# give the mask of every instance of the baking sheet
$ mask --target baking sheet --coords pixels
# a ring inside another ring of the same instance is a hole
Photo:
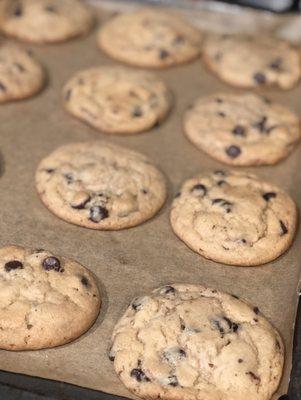
[[[134,398],[120,383],[106,354],[112,329],[132,298],[142,295],[161,285],[176,282],[197,283],[233,293],[246,299],[258,307],[283,335],[286,348],[286,361],[284,375],[278,395],[286,393],[288,385],[291,366],[293,331],[296,311],[300,273],[301,237],[299,232],[291,249],[277,260],[264,266],[250,268],[226,266],[205,259],[188,249],[172,232],[169,222],[169,211],[172,198],[183,180],[203,170],[224,168],[224,166],[196,149],[183,135],[181,125],[183,111],[198,96],[220,91],[231,92],[231,88],[223,84],[205,70],[198,59],[190,64],[156,72],[169,84],[175,96],[174,109],[165,123],[149,132],[129,137],[109,137],[96,131],[65,113],[61,105],[60,90],[67,79],[78,70],[97,65],[107,65],[115,63],[96,49],[95,31],[88,36],[62,45],[38,46],[23,46],[33,49],[36,56],[46,66],[49,77],[48,85],[44,91],[33,99],[0,106],[0,144],[2,165],[0,183],[0,245],[18,244],[34,248],[46,248],[59,255],[73,258],[92,270],[97,277],[103,300],[103,306],[98,320],[89,332],[71,344],[48,350],[20,352],[0,351],[0,369],[62,381],[118,395]],[[165,206],[152,220],[134,228],[117,232],[97,232],[69,224],[52,215],[43,205],[36,194],[34,183],[35,169],[40,160],[59,146],[73,141],[94,140],[98,138],[111,141],[145,153],[157,163],[168,178],[169,196]],[[301,145],[289,158],[276,166],[247,168],[286,189],[301,207]],[[301,85],[288,92],[265,90],[267,95],[301,114]],[[112,6],[112,2],[100,2],[102,6]]]

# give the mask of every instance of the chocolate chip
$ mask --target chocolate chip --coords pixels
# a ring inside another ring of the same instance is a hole
[[[231,294],[232,297],[236,299],[240,299],[239,298],[237,295]]]
[[[220,104],[223,103],[223,100],[219,98],[216,98],[215,101],[216,102]]]
[[[63,174],[63,175],[67,182],[67,184],[70,184],[74,182],[74,178],[72,174],[70,173],[67,173]]]
[[[84,276],[82,276],[81,281],[82,284],[87,287],[89,286],[89,280]]]
[[[115,356],[109,354],[109,360],[113,362],[115,360]]]
[[[46,11],[49,12],[55,13],[57,10],[53,5],[47,5],[45,8]]]
[[[43,266],[45,270],[49,271],[50,270],[54,270],[58,272],[60,272],[61,268],[61,264],[58,258],[54,257],[55,256],[51,256],[46,258],[45,258],[42,263]]]
[[[241,153],[241,151],[239,147],[234,145],[232,145],[227,148],[226,149],[226,153],[229,157],[233,158],[237,158]]]
[[[246,130],[243,126],[239,125],[237,125],[237,127],[236,125],[232,131],[233,134],[237,136],[245,137],[246,135]]]
[[[33,326],[32,324],[27,324],[26,326],[29,331]]]
[[[13,15],[16,17],[20,17],[23,13],[22,8],[20,3],[18,3],[15,8],[13,12]]]
[[[170,54],[167,50],[163,49],[160,49],[159,54],[159,58],[163,60],[164,59],[168,58],[170,55]]]
[[[200,183],[195,185],[191,188],[191,192],[196,195],[198,196],[202,196],[203,197],[207,194],[207,190],[206,186]]]
[[[141,117],[143,114],[142,110],[140,106],[134,106],[131,113],[132,117],[137,118],[137,117]]]
[[[238,363],[242,363],[243,361],[244,360],[240,358],[239,360],[238,358]]]
[[[219,318],[220,319],[212,320],[212,324],[213,328],[218,330],[221,334],[234,332],[235,333],[239,329],[239,325],[228,318],[224,316]]]
[[[276,58],[276,59],[272,61],[269,65],[269,68],[274,70],[278,72],[281,72],[283,70],[282,67],[283,60],[280,58]]]
[[[173,42],[171,43],[176,44],[183,43],[185,40],[185,38],[181,35],[177,35],[173,40]]]
[[[173,386],[175,387],[179,385],[178,379],[177,379],[176,375],[171,375],[173,376],[169,376],[168,379],[169,381],[168,385]]]
[[[246,372],[246,375],[247,373],[248,376],[249,374],[252,379],[257,381],[260,382],[260,378],[255,374],[251,371]]]
[[[46,172],[50,174],[54,172],[56,170],[52,168],[49,168],[45,170]]]
[[[224,118],[226,115],[224,112],[218,111],[217,113],[219,116]]]
[[[175,347],[167,349],[163,352],[163,355],[164,359],[168,362],[172,364],[177,362],[181,359],[185,358],[186,356],[186,352],[182,349],[178,347]]]
[[[134,378],[139,382],[149,382],[150,380],[143,371],[139,368],[135,368],[131,371],[130,375],[133,379]]]
[[[287,395],[283,395],[279,397],[278,400],[290,400],[289,396]]]
[[[160,294],[174,294],[175,292],[175,288],[171,286],[167,285],[168,286],[163,287],[161,291],[160,290]]]
[[[261,196],[265,199],[263,200],[269,201],[271,199],[276,197],[278,195],[274,192],[267,192],[265,193]]]
[[[226,212],[226,213],[230,213],[232,211],[233,203],[230,202],[224,199],[220,198],[217,198],[212,200],[212,205],[216,205],[217,204],[224,208]]]
[[[254,81],[258,84],[261,85],[265,84],[266,82],[266,77],[263,73],[259,72],[256,72],[253,76]]]
[[[141,309],[142,305],[141,298],[136,298],[131,304],[132,308],[136,311]]]
[[[278,349],[279,351],[281,348],[281,347],[280,343],[278,339],[276,339],[276,346]]]
[[[1,91],[6,92],[6,87],[1,81],[0,83],[0,89]]]
[[[227,183],[225,180],[219,180],[217,183],[218,186],[222,186]]]
[[[95,205],[97,206],[92,206],[90,209],[90,214],[89,219],[93,222],[97,223],[104,219],[108,218],[109,217],[109,213],[107,209],[105,207],[99,206]]]
[[[148,194],[148,190],[146,189],[141,189],[141,192],[144,194]]]
[[[4,267],[6,272],[10,272],[11,270],[22,269],[24,268],[23,263],[17,260],[12,260],[14,261],[10,261],[4,264],[6,265]]]
[[[87,199],[86,199],[80,203],[75,205],[71,205],[72,208],[75,209],[84,209],[87,204],[91,199],[90,195],[89,197],[88,195]]]
[[[214,364],[210,363],[207,365],[211,368],[215,367],[214,366]]]
[[[181,192],[177,192],[174,197],[175,198],[177,198],[181,196]]]
[[[280,225],[281,229],[281,233],[280,236],[282,236],[288,233],[288,230],[286,226],[282,220],[279,220]]]
[[[254,307],[253,310],[256,315],[260,314],[259,313],[259,308],[258,307]]]
[[[45,252],[45,249],[41,248],[37,248],[39,249],[35,249],[34,252],[37,253]]]
[[[254,123],[252,126],[256,129],[257,129],[262,133],[268,133],[268,129],[266,125],[267,121],[267,117],[265,116],[263,116],[259,121]]]

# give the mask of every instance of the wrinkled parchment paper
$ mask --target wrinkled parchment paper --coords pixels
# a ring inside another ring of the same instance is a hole
[[[158,75],[166,81],[175,94],[175,104],[171,114],[165,123],[149,132],[129,137],[109,137],[96,131],[66,114],[61,105],[60,93],[62,85],[74,73],[80,69],[114,63],[96,48],[95,30],[89,36],[59,45],[37,46],[22,45],[34,50],[36,57],[42,61],[48,72],[48,84],[45,90],[33,99],[0,106],[0,141],[1,159],[0,196],[0,245],[18,244],[34,248],[47,248],[55,254],[73,258],[92,270],[97,277],[103,300],[103,305],[99,318],[90,331],[71,344],[48,350],[20,352],[0,351],[0,369],[62,381],[126,397],[134,398],[120,383],[106,354],[112,329],[132,298],[142,295],[161,285],[176,282],[198,283],[231,292],[248,300],[258,307],[282,334],[286,347],[286,363],[283,379],[277,395],[285,393],[288,386],[291,364],[293,331],[296,311],[300,273],[301,237],[299,232],[291,249],[276,261],[263,266],[249,268],[226,266],[206,260],[190,250],[172,232],[169,222],[169,210],[173,195],[183,180],[203,170],[225,167],[196,149],[183,135],[181,125],[182,112],[196,97],[218,91],[234,91],[206,71],[199,60],[184,66],[158,71]],[[34,174],[38,161],[59,146],[74,141],[94,140],[98,138],[111,141],[145,153],[157,163],[168,178],[169,196],[165,206],[152,220],[134,228],[117,232],[97,232],[69,224],[52,215],[42,204],[35,191]],[[289,158],[276,166],[249,169],[287,190],[301,207],[301,145]],[[264,91],[272,98],[301,114],[301,85],[290,91]],[[100,14],[102,20],[115,9],[122,9],[123,3],[98,1],[107,11]],[[193,12],[193,20],[201,21],[210,11]],[[264,14],[262,19],[272,26],[273,16]],[[228,18],[227,12],[217,13],[218,27],[223,14]],[[242,17],[235,7],[237,15],[233,21],[240,21]],[[274,24],[284,27],[279,18]]]

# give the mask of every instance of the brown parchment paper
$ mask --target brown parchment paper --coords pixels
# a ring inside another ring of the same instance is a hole
[[[92,270],[97,277],[102,295],[103,305],[98,319],[90,331],[71,344],[48,350],[20,352],[0,351],[0,369],[62,381],[102,391],[133,398],[119,381],[106,354],[112,329],[132,298],[144,294],[161,285],[176,282],[198,283],[236,294],[257,305],[283,336],[286,348],[286,361],[283,379],[278,394],[283,394],[287,390],[291,366],[293,333],[298,293],[298,283],[300,276],[301,237],[299,232],[291,249],[276,261],[263,266],[249,268],[226,266],[206,260],[190,250],[172,232],[169,222],[169,210],[173,195],[183,180],[203,170],[226,167],[196,149],[183,135],[181,125],[183,111],[198,96],[220,91],[231,92],[231,88],[223,84],[206,71],[199,60],[190,64],[157,72],[169,85],[175,95],[175,106],[165,123],[149,132],[129,137],[106,136],[66,114],[61,105],[60,93],[62,85],[74,73],[80,69],[98,65],[106,65],[115,63],[97,49],[94,30],[89,36],[60,45],[38,46],[22,45],[34,50],[36,57],[42,61],[48,72],[48,84],[44,91],[34,98],[0,106],[0,139],[1,161],[0,194],[0,245],[18,244],[34,248],[46,248],[59,255],[73,258]],[[36,194],[34,182],[35,169],[40,160],[59,146],[74,141],[94,140],[98,138],[111,141],[145,153],[158,164],[168,179],[169,197],[163,209],[150,221],[131,229],[114,232],[97,232],[66,223],[50,213],[43,205]],[[301,145],[289,158],[276,166],[248,169],[286,189],[301,207]],[[267,95],[301,114],[301,85],[290,91],[264,91]],[[100,2],[104,7],[112,2]]]

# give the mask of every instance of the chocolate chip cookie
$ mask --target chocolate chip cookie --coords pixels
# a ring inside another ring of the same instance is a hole
[[[297,212],[295,204],[288,194],[273,184],[264,181],[250,173],[237,171],[224,171],[220,170],[210,173],[200,174],[184,182],[183,186],[173,202],[170,217],[172,227],[177,236],[182,240],[192,249],[201,255],[212,260],[230,265],[247,266],[264,264],[277,258],[291,245],[296,230]]]
[[[171,94],[164,83],[151,73],[133,70],[126,68],[114,66],[102,66],[104,67],[93,68],[77,73],[65,86],[63,92],[63,96],[65,108],[72,114],[103,132],[113,134],[135,134],[149,129],[161,122],[167,114],[171,106],[172,100]]]
[[[300,131],[299,118],[285,107],[271,102],[267,98],[254,94],[217,94],[198,99],[187,111],[184,118],[184,128],[186,135],[197,147],[218,160],[231,165],[265,165],[274,164],[285,157],[293,150],[300,138]]]
[[[175,284],[160,288],[145,296],[134,299],[114,329],[109,357],[114,363],[115,371],[127,388],[142,398],[149,399],[239,400],[243,399],[254,400],[269,400],[277,388],[282,374],[284,355],[283,344],[279,334],[257,309],[236,296],[195,285]]]
[[[103,230],[116,230],[137,225],[152,217],[162,206],[166,197],[166,188],[165,179],[161,172],[142,154],[104,142],[86,142],[69,144],[61,147],[42,160],[36,172],[36,184],[38,192],[44,204],[56,215],[66,221],[89,228]]]
[[[55,256],[48,251],[41,249],[29,250],[19,246],[9,246],[0,249],[0,348],[8,350],[29,350],[53,347],[67,343],[77,338],[90,328],[96,319],[100,308],[100,295],[93,276],[91,272],[76,262],[66,258]]]
[[[44,84],[45,80],[45,76],[44,71],[40,63],[33,58],[32,54],[13,44],[4,41],[0,41],[0,103],[30,97],[40,91]]]
[[[268,86],[274,86],[284,89],[289,89],[295,86],[298,82],[301,74],[300,57],[297,51],[288,43],[282,40],[263,35],[259,36],[253,36],[240,34],[232,35],[219,35],[213,34],[208,36],[203,48],[203,58],[209,69],[225,82],[234,86],[249,88],[256,88]]]
[[[162,68],[184,63],[190,61],[198,56],[200,52],[201,34],[198,29],[193,27],[179,16],[171,12],[153,9],[143,9],[133,13],[117,15],[106,23],[101,27],[98,36],[98,44],[103,51],[113,58],[126,63],[143,67]]]
[[[88,32],[92,26],[93,22],[93,15],[91,10],[80,0],[3,0],[1,5],[0,28],[6,35],[18,38],[18,39],[35,43],[51,43],[64,41],[77,36],[82,35]]]

